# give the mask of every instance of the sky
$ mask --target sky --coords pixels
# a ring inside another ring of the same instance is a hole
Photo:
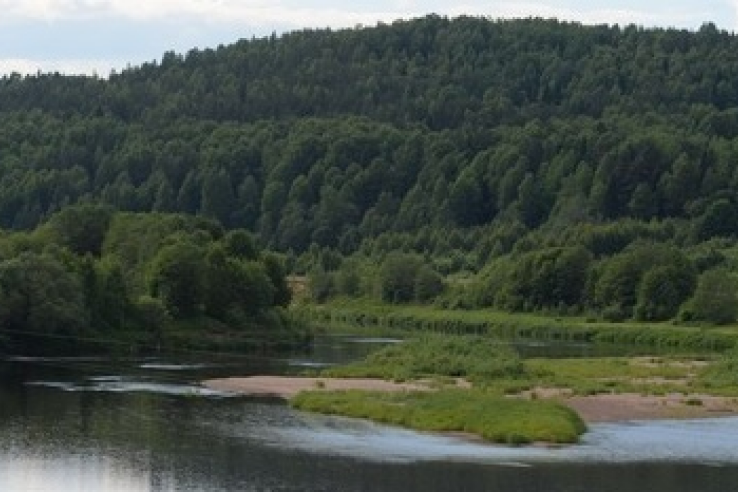
[[[184,54],[192,49],[214,48],[221,44],[229,44],[243,38],[260,37],[305,28],[372,26],[377,23],[422,16],[431,13],[453,17],[463,14],[496,18],[537,17],[565,19],[590,24],[635,24],[647,27],[670,27],[696,29],[706,22],[713,22],[721,29],[738,32],[738,0],[444,0],[420,1],[410,0],[78,0],[0,0],[0,74],[50,72],[97,74],[105,77],[112,71],[159,59],[166,50]]]

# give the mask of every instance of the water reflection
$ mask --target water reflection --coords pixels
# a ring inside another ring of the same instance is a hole
[[[30,381],[24,384],[30,386],[47,387],[69,392],[101,392],[124,393],[142,392],[195,397],[235,397],[233,393],[211,389],[195,384],[180,384],[164,383],[141,380],[126,380],[122,377],[110,376],[92,377],[83,383],[48,381]]]
[[[527,466],[540,463],[621,463],[654,462],[705,463],[731,465],[738,465],[738,418],[724,418],[681,421],[647,421],[593,425],[581,445],[551,448],[547,447],[506,447],[468,442],[457,438],[419,433],[377,425],[368,422],[332,417],[302,416],[306,420],[295,426],[282,425],[272,430],[277,439],[272,443],[279,446],[290,446],[312,453],[343,455],[369,460],[403,462],[449,460],[512,466]]]
[[[96,490],[114,492],[124,492],[154,490],[175,490],[173,481],[168,479],[168,487],[150,487],[152,482],[149,471],[145,469],[133,469],[125,465],[124,461],[94,454],[87,454],[75,456],[64,455],[60,456],[33,456],[23,453],[21,457],[7,456],[0,455],[0,487],[5,491],[31,491],[36,492],[79,491],[94,490],[90,487],[96,487]],[[157,485],[165,485],[161,480]]]
[[[316,347],[314,353],[274,359],[187,361],[159,359],[113,362],[99,358],[66,360],[17,360],[0,364],[0,492],[53,492],[109,491],[142,492],[179,491],[342,492],[497,491],[536,492],[620,492],[642,490],[657,492],[723,492],[733,489],[738,477],[738,419],[597,425],[586,437],[583,446],[555,449],[494,447],[451,438],[390,428],[350,419],[320,417],[296,412],[276,400],[230,398],[191,391],[199,378],[238,374],[291,372],[319,364],[341,362],[366,352],[368,343],[331,339]]]

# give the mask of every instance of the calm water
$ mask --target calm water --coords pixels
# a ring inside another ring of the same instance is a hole
[[[285,373],[361,357],[377,340],[321,339],[313,353],[285,359],[230,359],[190,360],[154,359],[113,362],[103,359],[13,359],[0,362],[0,492],[143,491],[403,491],[629,492],[633,491],[670,492],[724,492],[735,489],[738,478],[738,419],[608,425],[595,426],[580,447],[561,449],[500,448],[385,427],[350,419],[320,417],[294,412],[279,402],[230,396],[202,390],[194,383],[204,377],[256,373]]]

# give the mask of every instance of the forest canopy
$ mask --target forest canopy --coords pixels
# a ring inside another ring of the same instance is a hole
[[[242,230],[225,231],[213,220],[170,214],[139,214],[114,212],[107,206],[81,205],[66,208],[34,231],[5,234],[0,240],[0,347],[26,352],[63,350],[76,351],[93,348],[116,351],[141,349],[147,351],[176,347],[178,337],[186,347],[192,339],[200,339],[217,347],[216,336],[231,338],[223,347],[233,349],[251,344],[299,343],[299,328],[285,310],[290,300],[282,257],[258,247],[252,235]]]
[[[314,296],[372,295],[390,302],[442,302],[445,306],[593,312],[610,319],[712,319],[705,310],[711,287],[729,285],[728,304],[734,301],[738,193],[738,37],[708,24],[696,31],[618,26],[591,26],[541,19],[498,21],[471,17],[449,18],[434,15],[367,28],[301,31],[180,54],[169,52],[159,60],[101,78],[57,75],[7,76],[0,80],[0,226],[26,232],[53,218],[43,230],[75,255],[105,255],[114,250],[130,288],[163,302],[171,316],[189,316],[190,299],[197,298],[204,313],[216,317],[249,315],[286,298],[274,284],[276,263],[237,252],[223,239],[202,242],[206,230],[149,251],[146,280],[129,251],[144,248],[116,230],[135,213],[186,214],[220,223],[225,230],[248,230],[260,244],[289,255],[288,270],[312,276]],[[106,217],[98,215],[82,226],[66,208],[79,203],[101,205],[121,212],[101,239]],[[258,291],[209,296],[198,290],[209,282],[213,285],[255,285]],[[392,278],[397,255],[404,255],[411,280]],[[233,314],[230,296],[247,296],[253,305]],[[41,261],[47,271],[48,257],[7,256],[14,263]],[[200,278],[191,262],[204,257],[209,271]],[[171,272],[195,276],[178,288]],[[722,308],[717,322],[735,319],[734,310]],[[74,318],[74,299],[64,299],[65,313]]]

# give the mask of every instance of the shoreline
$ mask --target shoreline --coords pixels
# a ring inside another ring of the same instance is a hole
[[[629,393],[580,396],[570,395],[560,390],[536,390],[537,398],[557,401],[575,410],[586,423],[619,422],[639,420],[687,419],[738,416],[738,398],[699,394],[683,394],[673,393],[661,395],[648,395]],[[250,396],[276,397],[288,399],[303,391],[326,390],[324,391],[359,390],[396,392],[401,391],[430,391],[434,389],[430,384],[421,381],[401,383],[369,378],[356,379],[341,378],[283,376],[251,376],[249,377],[234,377],[205,380],[201,384],[207,388]]]
[[[427,391],[432,390],[430,386],[421,382],[398,383],[372,378],[338,378],[287,376],[251,376],[247,377],[232,377],[206,380],[200,383],[208,388],[222,391],[226,391],[249,396],[275,397],[288,399],[304,391],[326,390],[324,391],[360,390],[390,392],[397,391]]]

